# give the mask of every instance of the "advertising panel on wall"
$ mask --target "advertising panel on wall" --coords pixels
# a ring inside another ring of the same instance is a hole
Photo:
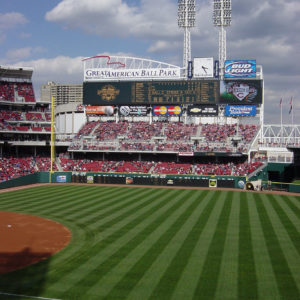
[[[153,107],[152,111],[153,115],[157,116],[161,115],[176,116],[176,115],[178,116],[182,115],[182,106],[162,106],[156,105],[158,106],[153,106]]]
[[[103,82],[83,82],[83,104],[88,105],[138,105],[157,104],[161,105],[192,104],[214,104],[219,101],[220,91],[220,87],[219,80],[178,80],[174,81],[141,81]]]
[[[194,58],[193,73],[193,77],[196,78],[210,78],[214,77],[214,64],[212,56],[211,58]]]
[[[219,62],[220,61],[216,60],[214,62],[214,76],[215,78],[219,78]]]
[[[187,114],[193,116],[217,116],[218,114],[218,106],[216,105],[189,105],[187,109]]]
[[[109,115],[109,116],[114,114],[114,106],[86,106],[85,109],[86,114],[89,115]]]
[[[256,76],[256,60],[227,60],[226,59],[224,69],[225,67],[224,76],[224,77],[229,78],[255,78]]]
[[[56,182],[59,183],[66,183],[67,181],[66,175],[58,175],[56,178]]]
[[[220,99],[219,103],[222,104],[262,104],[262,80],[244,80],[240,79],[238,80],[228,80],[220,81]]]
[[[148,107],[146,106],[121,106],[120,105],[119,110],[120,115],[125,116],[145,116],[147,115],[147,111]]]
[[[256,114],[256,106],[254,105],[225,105],[225,116],[255,116]]]

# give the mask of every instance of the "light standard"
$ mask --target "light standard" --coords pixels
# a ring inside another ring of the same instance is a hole
[[[219,54],[220,76],[222,80],[224,77],[224,65],[226,58],[226,32],[225,27],[227,27],[231,25],[231,0],[214,0],[213,18],[213,22],[215,26],[219,27]]]
[[[179,27],[184,29],[184,39],[183,60],[183,64],[184,76],[187,77],[188,62],[191,61],[191,49],[190,32],[190,28],[195,27],[195,13],[196,15],[195,6],[195,0],[178,0],[178,25]]]

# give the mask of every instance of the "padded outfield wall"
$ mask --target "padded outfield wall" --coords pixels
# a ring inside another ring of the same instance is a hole
[[[41,183],[79,183],[102,184],[121,184],[148,185],[171,186],[180,186],[209,187],[236,188],[240,189],[244,187],[246,181],[246,177],[238,176],[213,176],[179,175],[147,174],[119,173],[109,173],[87,172],[53,172],[50,177],[49,172],[39,172],[0,183],[0,189],[15,187],[25,185]]]

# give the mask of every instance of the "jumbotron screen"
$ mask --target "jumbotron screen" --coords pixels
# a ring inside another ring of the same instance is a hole
[[[191,81],[182,81],[161,81],[117,82],[84,82],[83,89],[83,104],[99,105],[138,104],[204,104],[213,104],[218,101],[220,93],[219,80]]]
[[[83,87],[83,105],[134,105],[161,104],[165,105],[192,104],[262,104],[262,80],[238,80],[228,80],[224,81],[216,80],[188,80],[166,81],[134,81],[106,82],[84,82]]]

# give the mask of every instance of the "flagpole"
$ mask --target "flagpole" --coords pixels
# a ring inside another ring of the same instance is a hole
[[[281,133],[281,146],[282,144],[283,140],[282,142],[283,134],[283,128],[282,113],[282,97],[280,101],[281,116],[281,125],[280,129]]]
[[[296,131],[295,133],[294,122],[294,112],[293,101],[293,97],[291,97],[291,103],[292,117],[292,124],[294,132],[294,141],[293,141],[295,144],[295,135]]]
[[[292,116],[292,130],[294,130],[294,142],[295,140],[295,134],[294,123],[294,119],[293,104],[293,97],[291,97],[290,104],[290,109],[289,113],[290,115],[292,112],[291,118]]]

